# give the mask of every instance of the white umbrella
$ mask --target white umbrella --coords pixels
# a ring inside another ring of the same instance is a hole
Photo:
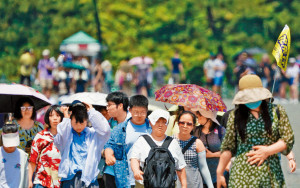
[[[146,64],[153,64],[154,62],[155,61],[151,58],[146,56],[145,57],[139,56],[141,57],[136,57],[132,58],[129,62],[130,65],[136,65],[145,63]]]
[[[46,106],[51,104],[50,100],[46,99],[48,98],[38,91],[28,86],[19,84],[0,84],[0,105],[1,103],[0,109],[0,113],[9,113],[14,112],[16,103],[19,99],[23,97],[27,97],[31,99],[33,102],[36,110],[38,110]]]
[[[61,104],[70,104],[75,100],[79,100],[79,101],[88,103],[93,105],[102,106],[106,106],[107,104],[106,100],[107,94],[96,92],[80,92],[82,93],[77,93],[70,96],[66,97],[63,98]]]

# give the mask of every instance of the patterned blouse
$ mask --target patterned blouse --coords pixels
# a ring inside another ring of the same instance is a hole
[[[261,113],[257,120],[250,112],[246,128],[246,139],[243,143],[234,125],[234,111],[230,112],[225,136],[221,146],[221,151],[231,151],[232,155],[236,157],[230,172],[229,187],[285,187],[285,183],[279,157],[277,154],[270,156],[265,160],[261,166],[257,167],[257,165],[251,165],[247,161],[248,157],[246,155],[250,150],[251,152],[253,146],[260,145],[271,145],[275,143],[280,139],[286,143],[287,149],[281,153],[287,155],[292,149],[294,142],[294,135],[287,115],[283,107],[279,105],[268,104],[268,109],[273,123],[272,126],[272,133],[270,136],[265,130]],[[280,119],[276,115],[276,107],[279,111]]]
[[[37,165],[35,178],[33,183],[35,184],[39,184],[45,187],[50,188],[59,188],[60,186],[60,179],[58,176],[58,170],[61,159],[61,156],[59,151],[54,144],[54,138],[53,136],[48,129],[45,129],[37,134],[33,141],[31,151],[29,162],[35,163]]]
[[[184,154],[184,158],[187,165],[187,166],[195,168],[198,168],[198,161],[196,149],[196,140],[186,151]],[[189,142],[194,136],[191,136],[191,138],[185,141],[183,141],[174,136],[173,138],[175,138],[178,142],[181,148],[183,149]]]

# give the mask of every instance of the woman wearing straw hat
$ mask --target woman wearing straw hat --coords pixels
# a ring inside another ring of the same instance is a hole
[[[231,112],[228,120],[226,133],[221,148],[221,154],[219,164],[217,170],[217,177],[218,187],[225,186],[225,179],[223,175],[224,170],[231,157],[235,156],[235,160],[231,169],[229,181],[229,187],[285,187],[285,183],[279,157],[277,153],[282,152],[285,156],[291,151],[294,143],[294,135],[287,115],[283,107],[279,105],[274,105],[268,102],[272,96],[269,90],[263,88],[262,83],[259,77],[255,75],[246,75],[239,80],[239,92],[234,96],[233,104],[237,105],[236,109]],[[276,111],[279,111],[280,119],[278,117]]]

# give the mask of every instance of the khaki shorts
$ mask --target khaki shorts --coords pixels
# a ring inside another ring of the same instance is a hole
[[[135,188],[144,188],[144,185],[140,183],[137,181],[135,181]]]
[[[40,79],[40,84],[42,88],[45,88],[52,89],[53,85],[53,80],[51,79]]]

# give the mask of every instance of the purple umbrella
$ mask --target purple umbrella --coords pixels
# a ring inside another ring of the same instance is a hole
[[[26,97],[30,98],[33,102],[36,110],[38,110],[48,105],[51,105],[51,102],[42,94],[38,91],[30,87],[24,85],[16,84],[0,84],[0,113],[9,113],[14,112],[15,108],[15,105],[18,100],[23,97]]]

